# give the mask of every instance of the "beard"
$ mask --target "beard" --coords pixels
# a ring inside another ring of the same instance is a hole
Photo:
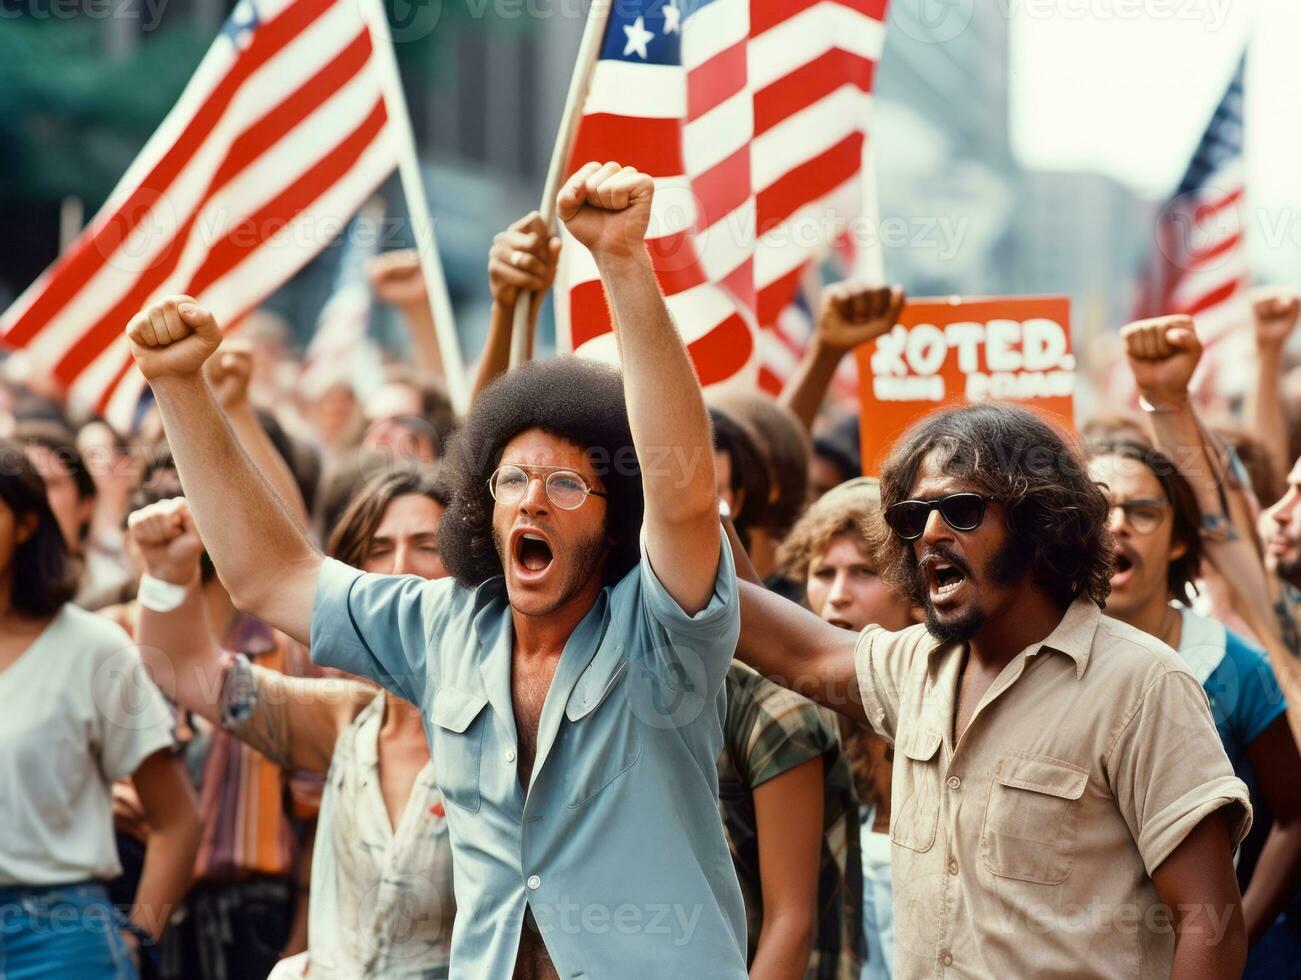
[[[913,589],[910,596],[922,607],[928,632],[940,643],[950,645],[967,642],[985,626],[989,614],[977,596],[964,611],[944,620],[932,603],[925,579],[914,557]],[[1030,549],[1009,536],[1006,542],[990,560],[981,577],[1000,587],[1012,586],[1023,579],[1030,567],[1033,555]],[[951,550],[941,547],[933,550],[959,568],[970,578],[974,578],[973,570]]]
[[[599,575],[607,555],[607,541],[604,528],[575,542],[573,546],[564,552],[567,568],[558,586],[556,599],[536,615],[547,615],[561,608],[588,584],[593,575]],[[504,571],[512,559],[505,543],[494,525],[491,535]],[[561,554],[553,551],[553,564],[560,560]]]

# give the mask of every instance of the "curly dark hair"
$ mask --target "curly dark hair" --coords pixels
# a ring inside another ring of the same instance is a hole
[[[915,425],[904,435],[884,465],[880,483],[882,511],[910,496],[922,461],[932,455],[940,469],[1000,505],[1009,537],[1003,567],[1027,569],[1033,583],[1063,607],[1083,595],[1101,607],[1109,594],[1113,560],[1112,537],[1108,529],[1108,504],[1100,488],[1089,479],[1085,462],[1077,448],[1041,417],[1023,408],[1003,403],[984,403],[936,412]],[[880,517],[869,525],[882,577],[916,603],[922,600],[913,545],[890,532]]]
[[[1171,542],[1183,542],[1186,553],[1168,564],[1167,585],[1172,596],[1184,605],[1190,605],[1197,591],[1195,582],[1200,573],[1203,549],[1200,531],[1202,516],[1195,492],[1172,459],[1148,444],[1128,440],[1090,442],[1085,450],[1090,459],[1113,456],[1142,463],[1159,483],[1167,502],[1171,505],[1173,521]]]
[[[612,544],[602,575],[605,584],[615,584],[640,561],[639,538],[644,506],[640,464],[633,445],[621,377],[614,368],[570,356],[531,362],[500,377],[484,391],[450,445],[444,475],[452,500],[440,526],[439,546],[448,569],[458,582],[470,588],[504,572],[492,535],[493,501],[487,487],[491,475],[499,464],[505,446],[519,434],[534,428],[568,441],[583,449],[608,496],[606,533]]]

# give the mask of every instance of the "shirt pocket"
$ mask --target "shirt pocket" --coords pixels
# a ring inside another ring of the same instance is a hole
[[[567,805],[571,808],[581,807],[630,770],[640,758],[642,747],[640,724],[628,701],[628,660],[619,656],[610,662],[594,661],[579,679],[567,703],[564,752]]]
[[[1088,781],[1089,771],[1064,762],[1028,753],[1015,753],[1004,758],[992,783],[981,835],[981,855],[985,868],[997,876],[1048,885],[1059,884],[1067,879],[1072,869],[1082,796]]]
[[[487,725],[486,696],[447,686],[437,689],[431,712],[431,720],[437,728],[436,757],[436,778],[445,800],[469,812],[478,812],[481,803],[480,772],[484,731]]]
[[[939,730],[923,727],[909,731],[897,744],[891,803],[890,832],[892,843],[919,852],[928,851],[934,844],[938,821],[942,776],[939,749],[942,738]]]

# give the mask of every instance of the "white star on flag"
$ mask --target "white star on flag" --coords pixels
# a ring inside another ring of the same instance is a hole
[[[664,27],[663,32],[666,36],[671,33],[680,33],[681,18],[682,12],[681,8],[677,4],[677,0],[670,0],[662,9],[662,13],[664,17]]]
[[[653,32],[646,30],[643,16],[638,16],[632,25],[624,25],[623,29],[627,37],[627,41],[623,53],[624,57],[635,52],[643,59],[648,59],[647,43],[654,38]]]

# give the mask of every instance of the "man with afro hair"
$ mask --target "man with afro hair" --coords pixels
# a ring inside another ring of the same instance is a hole
[[[689,357],[660,294],[644,240],[651,215],[652,179],[630,168],[590,162],[569,179],[556,206],[573,237],[590,251],[606,292],[624,374],[568,360],[529,366],[490,387],[471,413],[449,461],[453,497],[440,531],[442,554],[453,577],[442,581],[361,573],[319,554],[237,446],[200,370],[222,337],[211,315],[188,297],[171,297],[143,311],[127,327],[136,361],[153,388],[199,532],[237,605],[310,645],[316,662],[372,679],[422,708],[453,849],[456,908],[451,978],[657,977],[740,980],[746,975],[744,909],[717,812],[716,760],[722,745],[722,687],[741,627],[734,566],[721,538],[708,416]]]

